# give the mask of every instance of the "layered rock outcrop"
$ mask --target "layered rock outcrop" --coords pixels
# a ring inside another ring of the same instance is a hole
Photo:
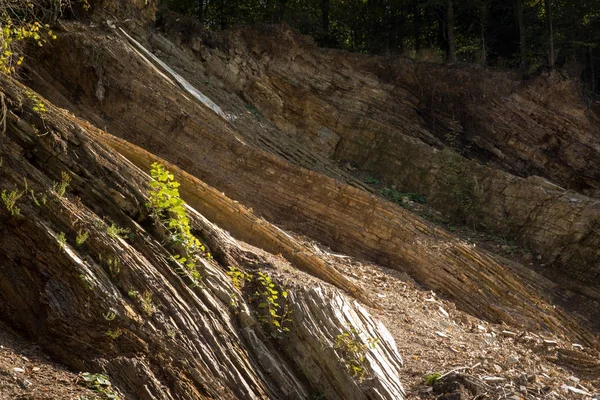
[[[52,53],[45,54],[35,69],[36,77],[33,86],[57,103],[116,135],[150,151],[251,207],[268,220],[318,240],[338,251],[373,260],[387,266],[406,271],[421,283],[454,299],[463,309],[493,321],[507,321],[539,327],[567,326],[566,331],[574,332],[575,323],[567,315],[558,315],[549,319],[541,314],[556,313],[542,305],[515,276],[491,258],[399,207],[342,182],[359,183],[317,152],[313,152],[295,133],[279,130],[263,117],[257,116],[236,96],[227,92],[228,84],[214,80],[205,93],[223,109],[226,119],[189,95],[136,48],[135,44],[118,31],[91,31],[86,27],[73,25],[71,33],[65,34]],[[435,187],[441,194],[443,185],[459,187],[476,183],[479,165],[448,151],[440,152],[413,136],[405,136],[398,132],[378,136],[380,141],[367,142],[364,135],[375,135],[373,130],[361,129],[363,143],[381,147],[382,154],[367,160],[374,163],[391,156],[389,152],[413,150],[414,158],[394,158],[419,168],[421,162],[442,181]],[[168,59],[171,65],[192,73],[195,63],[176,52],[179,61]],[[502,184],[521,180],[490,169],[484,169],[491,177],[498,176]],[[227,57],[217,49],[206,63],[224,63]],[[446,190],[454,203],[465,204],[461,191]],[[202,75],[188,74],[191,83],[203,89],[210,85],[200,86]],[[336,151],[352,142],[336,127],[341,139]],[[290,107],[299,107],[291,93],[290,98],[281,96],[283,103]],[[64,61],[75,57],[79,62],[67,69]],[[96,93],[100,82],[105,89],[101,100]],[[422,172],[423,186],[433,180]],[[349,118],[340,118],[340,124],[351,126]],[[398,177],[402,176],[404,166],[398,164],[397,172]],[[449,157],[448,166],[437,161]],[[357,84],[354,90],[358,93],[365,88]],[[406,113],[396,113],[398,118],[408,118]],[[315,169],[309,171],[294,164]],[[131,68],[137,71],[132,80]],[[596,247],[590,246],[590,252],[596,252]],[[590,212],[597,212],[593,203]],[[376,93],[368,99],[378,99]],[[256,78],[261,82],[259,69]]]

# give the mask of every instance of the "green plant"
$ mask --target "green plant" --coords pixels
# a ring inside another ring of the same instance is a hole
[[[88,290],[93,290],[94,286],[87,278],[84,274],[79,274],[78,276],[84,287]]]
[[[362,341],[358,330],[352,328],[343,332],[336,337],[334,348],[340,357],[340,361],[344,364],[349,373],[360,378],[363,378],[366,372],[364,364],[366,359],[366,355],[369,348],[375,348],[375,347],[379,340],[375,338],[367,338],[366,343]]]
[[[113,321],[116,317],[116,313],[113,311],[107,311],[103,316],[106,321]]]
[[[409,192],[410,193],[403,193],[402,196],[407,198],[411,201],[422,204],[425,204],[425,198],[422,194]]]
[[[256,290],[252,296],[251,301],[258,302],[258,306],[259,312],[258,317],[259,321],[266,325],[271,331],[271,335],[275,338],[280,338],[291,331],[287,325],[292,321],[290,317],[291,313],[287,303],[288,291],[284,290],[280,293],[276,288],[269,275],[262,272],[258,272],[258,276],[255,280],[257,286]],[[280,296],[285,302],[282,306],[280,303]]]
[[[127,295],[132,299],[136,299],[138,297],[139,293],[139,292],[133,289],[129,289]]]
[[[79,230],[76,239],[76,244],[77,246],[81,246],[85,243],[89,236],[89,232],[87,231],[85,231]]]
[[[57,39],[55,34],[49,29],[49,25],[43,25],[38,21],[30,22],[26,22],[24,18],[20,19],[17,10],[12,9],[18,2],[14,2],[11,6],[11,10],[16,18],[12,18],[4,9],[0,16],[1,38],[2,51],[0,54],[0,71],[9,74],[15,73],[15,67],[21,65],[24,59],[20,54],[19,48],[21,43],[30,40],[34,42],[40,47],[47,42],[47,38]],[[31,9],[34,8],[31,2],[21,2],[29,4]]]
[[[104,256],[101,254],[99,254],[98,257],[99,262],[103,264],[108,270],[110,277],[114,279],[119,275],[121,270],[120,263],[119,259],[117,255],[111,256]]]
[[[9,192],[4,189],[1,194],[2,201],[9,212],[12,216],[20,216],[20,208],[16,206],[17,201],[23,196],[24,192],[19,192],[15,190]]]
[[[116,339],[122,335],[122,330],[119,328],[114,329],[110,328],[106,331],[106,333],[104,334],[112,339]]]
[[[471,222],[476,214],[481,188],[477,185],[478,180],[469,164],[465,159],[455,152],[448,149],[444,149],[439,153],[440,161],[442,165],[439,175],[440,189],[445,192],[448,199],[449,208],[448,212],[455,217],[461,218],[465,222]]]
[[[150,184],[148,208],[150,209],[153,219],[168,231],[169,241],[180,253],[172,257],[181,265],[186,268],[194,282],[198,282],[201,278],[197,265],[200,257],[211,258],[210,254],[202,244],[191,232],[190,222],[185,209],[185,202],[181,199],[178,188],[180,184],[174,180],[174,176],[162,164],[153,163],[151,169],[151,175],[153,179]]]
[[[261,115],[260,114],[256,109],[256,108],[249,104],[245,104],[245,108],[257,118],[260,118]]]
[[[175,339],[176,335],[176,330],[172,329],[173,328],[168,328],[167,331],[167,336],[172,339]]]
[[[423,378],[424,383],[429,386],[433,386],[441,377],[441,374],[439,373],[429,373],[431,374],[426,374]]]
[[[107,227],[107,234],[111,237],[116,239],[120,238],[124,239],[128,237],[127,236],[131,234],[131,233],[130,229],[126,228],[122,228],[118,226],[113,222],[111,222],[111,225]]]
[[[67,241],[66,236],[64,232],[60,232],[57,237],[57,240],[60,248],[63,249],[66,245]]]
[[[56,182],[53,183],[53,187],[52,190],[59,198],[61,198],[65,195],[66,191],[72,180],[71,176],[66,172],[62,170],[61,175],[61,181],[60,183]]]
[[[39,114],[42,114],[47,112],[48,111],[44,103],[39,99],[37,95],[30,91],[26,91],[25,93],[28,98],[28,99],[32,101],[32,109]]]
[[[146,291],[142,294],[141,298],[142,302],[142,308],[147,315],[150,316],[154,313],[154,306],[152,302],[152,294],[148,291]]]
[[[241,290],[247,282],[251,282],[253,277],[251,274],[246,273],[242,271],[236,267],[231,267],[227,273],[227,274],[231,279],[233,284],[236,288]]]
[[[80,375],[82,379],[81,384],[103,395],[105,399],[114,400],[118,400],[119,396],[113,391],[111,383],[108,376],[101,374],[93,374],[85,372]]]
[[[119,261],[118,256],[114,256],[114,257],[109,256],[106,260],[106,264],[108,268],[110,276],[114,279],[115,278],[119,275],[121,270]]]
[[[46,204],[47,202],[47,198],[46,194],[42,194],[39,199],[37,197],[34,191],[32,190],[30,190],[30,195],[34,203],[37,207],[41,207],[41,206]]]
[[[407,199],[416,203],[425,204],[425,199],[423,195],[418,193],[404,193],[400,192],[394,188],[385,188],[380,190],[380,194],[384,197],[391,201],[396,203],[402,206],[405,206],[403,199]]]
[[[381,182],[377,179],[371,176],[369,176],[365,179],[365,183],[370,184],[375,184],[375,185],[380,183]]]

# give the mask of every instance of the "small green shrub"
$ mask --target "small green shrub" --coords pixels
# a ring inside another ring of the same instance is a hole
[[[106,261],[106,264],[108,268],[110,276],[114,279],[115,278],[120,274],[121,269],[119,260],[117,256],[111,257],[109,256]]]
[[[84,274],[79,274],[78,276],[84,287],[88,290],[93,290],[94,286],[87,278]]]
[[[371,176],[369,176],[365,179],[365,183],[370,184],[376,185],[380,183],[381,182],[377,179]]]
[[[402,206],[404,206],[403,198],[405,198],[416,203],[425,204],[425,199],[423,195],[418,193],[403,193],[393,188],[385,188],[380,191],[381,195],[389,200]]]
[[[379,340],[375,338],[368,338],[366,344],[361,340],[359,331],[353,328],[339,334],[333,347],[340,356],[340,360],[352,376],[363,378],[366,372],[364,364],[369,347],[374,349]]]
[[[53,183],[53,187],[52,190],[59,198],[61,198],[65,195],[66,191],[70,184],[72,180],[71,176],[68,173],[64,171],[62,172],[61,173],[61,181],[60,183],[56,182]]]
[[[89,232],[87,231],[85,231],[79,230],[76,239],[76,244],[77,246],[81,246],[85,243],[89,236]]]
[[[133,289],[129,289],[127,295],[132,299],[136,299],[138,297],[139,293],[139,292]]]
[[[151,175],[153,179],[150,184],[148,208],[150,209],[153,219],[164,226],[169,233],[169,239],[174,247],[182,250],[182,254],[178,254],[172,257],[188,271],[194,282],[198,282],[201,278],[197,265],[200,257],[211,258],[210,254],[202,244],[191,232],[190,222],[185,209],[185,202],[181,199],[178,188],[180,184],[174,180],[174,176],[162,164],[153,163],[151,169]]]
[[[93,374],[85,372],[79,376],[83,379],[79,382],[83,385],[103,395],[105,399],[112,400],[118,400],[119,396],[115,393],[109,380],[108,376],[101,374]]]
[[[284,290],[280,293],[276,288],[269,275],[262,272],[258,272],[258,276],[255,280],[257,288],[250,300],[254,302],[258,302],[258,307],[259,311],[258,320],[268,327],[271,333],[274,338],[282,338],[291,331],[288,326],[291,321],[290,317],[291,313],[287,303],[288,291]],[[286,303],[280,304],[281,299]]]
[[[236,267],[230,267],[229,271],[226,273],[231,279],[233,284],[238,290],[242,290],[246,284],[252,282],[253,275],[245,272]],[[231,306],[237,309],[238,305],[238,297],[236,293],[231,293]]]
[[[107,234],[111,237],[117,239],[119,238],[126,239],[131,233],[130,229],[126,228],[122,228],[118,226],[114,223],[111,223],[111,225],[107,227]]]
[[[114,329],[110,328],[106,331],[106,333],[104,334],[112,339],[116,339],[122,335],[122,330],[119,328]]]
[[[227,274],[231,279],[233,284],[236,288],[241,290],[245,285],[247,283],[252,281],[253,275],[249,274],[242,271],[236,267],[231,267]]]
[[[441,377],[441,374],[439,373],[432,373],[425,375],[423,378],[424,383],[429,386],[433,386]]]
[[[63,249],[65,248],[67,241],[66,236],[64,232],[60,232],[57,237],[57,240],[60,248]]]
[[[112,311],[107,311],[103,316],[106,321],[113,321],[116,317],[116,313]]]
[[[154,306],[152,302],[152,295],[149,291],[145,291],[142,295],[141,297],[142,303],[142,308],[144,312],[145,312],[147,316],[151,316],[154,312]]]
[[[446,212],[465,223],[476,222],[475,218],[479,205],[481,190],[477,182],[481,182],[483,178],[474,174],[474,171],[468,161],[455,152],[448,149],[444,149],[439,153],[439,157],[442,167],[437,178],[440,184],[440,190],[446,193],[447,201]]]
[[[258,119],[262,116],[261,115],[256,109],[256,108],[249,104],[245,104],[245,108],[251,113]]]
[[[15,67],[20,66],[24,60],[23,56],[18,54],[21,43],[29,40],[34,42],[41,47],[47,40],[46,38],[56,39],[56,35],[50,30],[48,25],[42,25],[39,21],[31,22],[27,22],[24,20],[10,18],[5,11],[0,19],[2,38],[2,51],[0,54],[0,71],[9,74],[14,74],[16,71]],[[32,2],[12,2],[27,4],[31,5],[31,9],[33,9]]]
[[[10,191],[2,190],[1,197],[3,202],[6,208],[12,216],[20,216],[20,208],[16,206],[17,201],[23,196],[24,192],[20,192],[16,190]]]
[[[47,198],[46,194],[43,194],[38,198],[33,190],[30,190],[30,195],[34,203],[37,207],[41,207],[41,206],[46,204],[47,202]]]
[[[104,256],[101,254],[99,254],[98,257],[99,262],[107,268],[111,278],[114,279],[119,275],[121,270],[120,266],[120,262],[117,255],[110,256]]]
[[[44,103],[39,99],[37,95],[30,91],[26,91],[25,93],[29,100],[31,100],[32,104],[32,110],[39,114],[43,114],[47,112],[48,111]]]

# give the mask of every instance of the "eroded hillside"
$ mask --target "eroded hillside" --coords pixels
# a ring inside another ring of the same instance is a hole
[[[321,241],[336,250],[366,258],[393,268],[406,268],[420,274],[420,281],[455,298],[464,284],[451,285],[457,274],[443,278],[432,272],[440,257],[427,260],[411,251],[421,244],[414,240],[415,229],[387,217],[383,210],[392,206],[339,183],[345,183],[362,189],[366,187],[336,162],[365,171],[402,192],[423,194],[427,202],[459,223],[467,223],[494,234],[516,239],[534,253],[535,264],[573,293],[564,293],[568,305],[598,301],[598,236],[595,223],[600,217],[600,204],[596,198],[570,191],[536,176],[523,178],[464,157],[438,139],[421,116],[423,106],[418,96],[403,85],[386,83],[371,71],[376,60],[353,55],[316,49],[289,31],[257,32],[254,36],[265,40],[247,39],[254,34],[241,29],[220,40],[231,48],[218,48],[218,37],[194,54],[194,46],[178,48],[156,33],[146,37],[166,60],[223,109],[223,116],[185,95],[150,62],[121,31],[108,28],[90,31],[87,26],[72,25],[50,52],[38,60],[33,87],[54,100],[110,132],[160,155],[256,210],[267,219]],[[580,127],[586,123],[593,128],[595,119],[586,119],[583,109],[569,128],[589,133],[584,139],[593,143],[597,135]],[[337,183],[318,174],[302,180],[295,166],[306,168],[334,179]],[[284,45],[269,51],[267,36]],[[473,71],[473,78],[485,82],[484,73]],[[514,120],[526,118],[515,105]],[[582,159],[592,163],[596,158],[582,151]],[[481,313],[481,308],[466,300],[465,306]],[[132,80],[128,71],[133,65],[139,78]],[[335,216],[327,211],[331,208],[345,210]],[[455,142],[464,141],[457,126]],[[580,313],[585,316],[599,307],[593,306]],[[398,60],[414,70],[419,68],[408,61]],[[423,251],[429,252],[432,246],[422,241]],[[498,118],[501,122],[510,115],[503,111]],[[551,107],[538,104],[547,114]],[[595,147],[581,145],[588,153]],[[564,163],[565,169],[574,169],[568,161]],[[168,134],[148,135],[157,130]],[[577,146],[575,139],[564,146]],[[365,200],[350,201],[356,195]],[[71,59],[84,60],[73,65]]]
[[[127,8],[111,1],[95,3],[91,21],[63,21],[53,46],[32,52],[24,74],[29,90],[8,78],[2,78],[7,128],[3,136],[1,189],[18,195],[19,214],[3,207],[0,252],[4,264],[0,305],[3,319],[42,345],[50,355],[74,369],[106,372],[127,398],[254,398],[401,399],[407,386],[411,395],[430,398],[458,388],[466,396],[522,395],[530,398],[584,396],[598,390],[599,234],[598,117],[585,108],[574,83],[556,73],[523,83],[506,72],[446,67],[319,49],[287,28],[239,29],[212,35],[167,14],[156,31],[127,18],[139,10],[148,18],[147,4],[128,3]],[[199,260],[200,281],[170,256],[179,249],[148,211],[148,172],[152,162],[160,162],[175,174],[195,234],[215,256]],[[479,248],[420,216],[403,198],[404,208],[378,195],[374,180],[389,193],[421,195],[431,209],[456,224],[511,238],[530,251],[531,263],[504,258]],[[423,374],[455,370],[444,377],[456,387],[421,388]],[[263,284],[276,298],[259,299]]]

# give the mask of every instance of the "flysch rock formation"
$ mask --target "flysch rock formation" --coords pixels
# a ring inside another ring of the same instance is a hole
[[[90,20],[64,21],[52,46],[31,52],[24,74],[28,88],[11,78],[1,77],[2,117],[0,189],[16,200],[0,210],[0,315],[5,323],[39,344],[50,355],[73,370],[105,372],[125,398],[404,399],[407,395],[401,379],[404,361],[388,328],[370,314],[379,309],[379,295],[345,274],[319,247],[308,246],[300,235],[338,252],[403,272],[424,289],[435,291],[469,314],[521,333],[519,340],[557,345],[549,334],[574,347],[546,360],[593,380],[600,376],[592,354],[598,349],[599,240],[597,116],[585,109],[574,84],[556,73],[523,84],[506,72],[417,64],[406,60],[370,57],[320,49],[287,28],[238,29],[213,35],[193,29],[185,34],[175,27],[176,17],[165,17],[159,31],[147,27],[154,13],[154,1],[91,1]],[[354,168],[371,173],[404,191],[421,193],[433,207],[487,232],[508,234],[541,255],[547,266],[546,279],[524,266],[500,259],[377,195],[351,173]],[[148,170],[154,161],[165,165],[179,182],[193,231],[215,256],[201,260],[199,283],[174,261],[165,231],[153,221],[148,209]],[[259,300],[263,282],[277,301],[278,326],[264,311],[269,301]],[[563,385],[554,398],[589,392],[587,388]],[[466,383],[456,372],[476,368],[480,362],[445,375]],[[110,233],[116,225],[128,235]],[[448,338],[445,332],[432,332],[436,338]],[[491,390],[484,379],[475,386]],[[40,100],[48,110],[33,109]]]

